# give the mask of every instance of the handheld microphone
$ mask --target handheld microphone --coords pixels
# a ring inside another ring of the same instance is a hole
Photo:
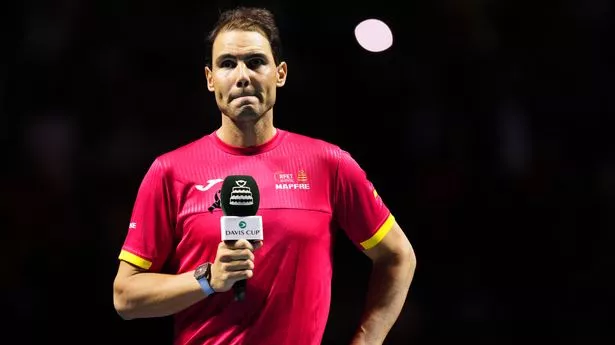
[[[260,196],[258,187],[253,177],[244,175],[229,175],[224,180],[221,188],[220,197],[221,208],[224,214],[221,218],[221,239],[226,242],[229,241],[234,242],[241,239],[245,239],[252,242],[256,241],[263,240],[263,234],[262,217],[256,215],[259,206]],[[235,294],[235,299],[240,301],[245,299],[246,287],[246,279],[235,282],[233,286]]]

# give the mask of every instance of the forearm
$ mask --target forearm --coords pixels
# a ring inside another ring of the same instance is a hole
[[[397,319],[404,304],[414,273],[416,261],[413,253],[402,256],[399,255],[389,258],[374,263],[369,282],[365,310],[355,337],[353,344],[382,344],[388,333]]]
[[[123,280],[121,284],[118,283],[114,284],[114,302],[116,309],[122,318],[127,319],[155,317],[160,317],[174,314],[184,309],[205,298],[205,295],[197,281],[193,276],[193,272],[188,272],[177,275],[173,275],[145,272],[136,274]]]

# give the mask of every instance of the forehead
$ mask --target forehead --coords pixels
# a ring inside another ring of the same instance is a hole
[[[261,53],[267,55],[271,55],[272,53],[270,44],[267,38],[262,33],[254,31],[231,30],[220,32],[217,36],[214,42],[212,51],[214,59],[217,56],[224,54],[239,55],[247,53]]]

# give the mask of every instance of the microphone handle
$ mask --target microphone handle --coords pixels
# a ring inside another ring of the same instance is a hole
[[[242,301],[245,299],[246,289],[246,285],[247,281],[248,280],[244,279],[236,282],[235,283],[233,287],[236,302],[237,301]]]
[[[245,299],[246,289],[247,280],[245,278],[234,283],[233,288],[236,302],[237,301],[242,301]],[[234,245],[236,242],[236,240],[227,240],[224,242],[228,245]],[[249,242],[253,243],[253,240]]]

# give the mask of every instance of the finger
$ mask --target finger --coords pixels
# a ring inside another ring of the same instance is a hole
[[[243,239],[240,239],[235,242],[232,248],[235,249],[245,249],[254,250],[254,248],[251,243],[247,240]]]
[[[227,272],[227,277],[228,281],[236,282],[237,281],[251,278],[253,275],[253,271],[251,270],[244,270],[240,271]]]
[[[241,261],[234,261],[225,265],[224,269],[229,272],[233,272],[247,270],[253,270],[254,268],[254,262],[251,260],[243,260]]]
[[[252,242],[252,244],[254,248],[254,250],[256,250],[262,247],[263,245],[263,241],[261,240],[257,241]]]
[[[219,249],[223,248],[232,249],[242,249],[246,247],[244,242],[248,241],[244,239],[240,239],[242,240],[225,240],[220,242],[218,246]]]
[[[250,260],[254,260],[254,255],[251,250],[247,249],[224,249],[220,254],[220,261],[228,263],[230,262],[237,261]]]
[[[228,250],[227,248],[227,251],[220,253],[220,261],[225,262],[229,262],[247,260],[254,260],[254,254],[248,249],[242,249]]]
[[[248,249],[242,249],[240,250],[235,250],[233,253],[233,259],[236,260],[254,260],[254,255],[252,251]]]

